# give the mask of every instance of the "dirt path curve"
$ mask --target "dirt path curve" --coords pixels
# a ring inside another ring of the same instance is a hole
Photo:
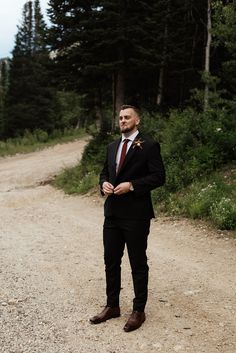
[[[69,197],[47,185],[40,184],[66,166],[75,164],[80,157],[86,141],[79,141],[53,147],[39,152],[0,159],[0,335],[0,352],[9,353],[135,353],[139,352],[148,353],[236,353],[236,327],[235,240],[223,237],[217,232],[210,231],[202,226],[193,225],[190,221],[160,218],[153,222],[150,236],[148,253],[150,269],[149,299],[147,307],[147,321],[139,330],[126,334],[122,329],[132,306],[132,284],[127,256],[123,260],[121,303],[122,313],[121,317],[100,325],[89,325],[88,318],[98,312],[105,302],[104,292],[105,290],[102,249],[103,200],[98,197]]]

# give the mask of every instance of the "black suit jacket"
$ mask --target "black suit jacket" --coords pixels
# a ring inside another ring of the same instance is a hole
[[[136,137],[135,141],[139,140],[143,141],[140,147],[135,143],[132,144],[126,156],[123,164],[118,174],[116,174],[116,155],[121,139],[116,140],[110,144],[107,149],[107,154],[105,163],[100,175],[100,185],[101,187],[104,181],[110,182],[115,188],[119,183],[126,182],[131,182],[135,190],[121,195],[115,195],[115,194],[108,196],[105,202],[104,209],[105,217],[111,217],[127,219],[149,219],[154,217],[154,213],[151,198],[151,190],[163,185],[165,181],[165,171],[160,152],[160,147],[159,143],[146,138],[140,134]]]

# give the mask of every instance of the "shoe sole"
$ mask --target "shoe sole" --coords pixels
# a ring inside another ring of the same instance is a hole
[[[144,319],[139,326],[135,327],[131,327],[126,329],[125,325],[123,329],[125,332],[131,332],[136,330],[140,328],[145,321],[147,319]]]
[[[92,321],[90,318],[90,323],[96,325],[94,324],[99,324],[107,321],[108,320],[115,318],[121,317],[120,316],[120,314],[116,315],[114,315],[110,317],[105,320]]]

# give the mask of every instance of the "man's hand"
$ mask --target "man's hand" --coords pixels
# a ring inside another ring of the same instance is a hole
[[[113,194],[114,190],[114,186],[110,183],[108,182],[104,182],[102,185],[102,190],[106,196]]]
[[[114,192],[114,194],[119,195],[126,193],[130,191],[130,182],[123,182],[121,183],[115,187]]]

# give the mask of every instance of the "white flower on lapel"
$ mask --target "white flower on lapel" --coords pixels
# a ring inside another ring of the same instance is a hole
[[[142,145],[145,141],[140,140],[142,139],[137,139],[135,140],[134,141],[132,146],[133,150],[135,148],[139,149],[143,149]]]

